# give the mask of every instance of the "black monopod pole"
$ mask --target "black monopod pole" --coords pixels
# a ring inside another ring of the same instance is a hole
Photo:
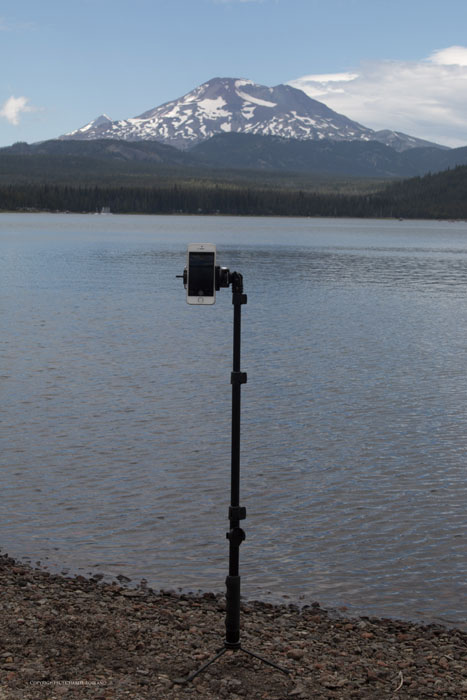
[[[237,650],[240,646],[240,586],[239,563],[239,548],[245,537],[244,531],[240,526],[240,521],[246,518],[246,509],[240,506],[240,432],[241,410],[241,385],[247,381],[247,374],[240,371],[241,341],[241,306],[247,303],[247,297],[243,292],[243,280],[241,275],[233,272],[231,281],[232,285],[232,302],[234,306],[233,335],[233,370],[231,374],[232,394],[231,449],[231,502],[229,510],[230,529],[226,536],[229,541],[229,573],[226,579],[226,634],[225,647],[231,649]]]
[[[230,527],[227,537],[229,541],[229,571],[226,580],[226,617],[225,621],[226,633],[224,644],[210,660],[185,678],[174,679],[174,682],[182,684],[190,682],[229,650],[236,651],[241,651],[288,675],[290,671],[262,657],[243,647],[240,640],[240,586],[239,563],[239,548],[245,537],[245,532],[240,526],[240,521],[246,518],[246,508],[240,506],[240,434],[241,412],[241,385],[247,382],[247,374],[241,371],[241,306],[247,303],[247,295],[243,293],[243,277],[239,272],[228,273],[228,283],[221,286],[232,286],[232,301],[234,310],[233,321],[233,370],[231,374],[232,396],[231,451],[231,500],[228,514]]]

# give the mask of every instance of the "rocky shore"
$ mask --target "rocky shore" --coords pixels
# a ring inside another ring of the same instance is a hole
[[[97,575],[89,580],[81,576],[70,578],[34,569],[3,555],[0,559],[0,700],[57,700],[61,698],[91,698],[95,700],[171,700],[193,698],[207,700],[256,698],[266,700],[293,698],[314,699],[444,698],[467,699],[467,634],[459,630],[385,619],[340,617],[322,610],[317,603],[300,610],[293,606],[275,606],[262,602],[245,603],[242,608],[242,645],[289,670],[288,676],[241,652],[228,652],[188,685],[174,682],[204,664],[223,644],[224,600],[213,594],[198,596],[179,595],[174,592],[152,592],[142,581],[136,589],[102,582]]]

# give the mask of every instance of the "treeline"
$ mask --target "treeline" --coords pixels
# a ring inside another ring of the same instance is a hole
[[[107,207],[112,213],[131,214],[214,214],[263,216],[332,217],[467,218],[467,167],[461,166],[450,171],[416,178],[392,185],[378,193],[362,195],[315,193],[303,191],[246,186],[199,184],[164,184],[154,187],[123,187],[47,185],[20,185],[0,186],[0,211],[43,211],[98,212]]]
[[[375,200],[380,202],[386,211],[393,211],[395,216],[406,218],[467,219],[467,166],[457,166],[457,167],[437,173],[398,182],[389,186],[375,196]]]
[[[104,207],[116,214],[170,214],[174,213],[195,214],[211,214],[273,216],[372,216],[372,209],[368,198],[349,195],[327,195],[277,189],[257,189],[250,187],[211,186],[207,185],[193,186],[172,184],[158,187],[77,187],[54,185],[38,185],[0,186],[0,209],[12,211],[36,210],[43,211],[98,212]]]

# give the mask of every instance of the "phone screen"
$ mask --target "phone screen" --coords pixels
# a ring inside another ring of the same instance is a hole
[[[188,279],[188,296],[209,297],[214,297],[215,275],[215,252],[189,252]]]

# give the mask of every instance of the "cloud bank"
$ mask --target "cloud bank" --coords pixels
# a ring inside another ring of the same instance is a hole
[[[25,97],[18,97],[11,96],[3,105],[0,110],[0,116],[6,119],[11,124],[15,126],[19,124],[20,115],[23,113],[35,111],[34,107],[33,107],[28,104],[29,100]]]
[[[454,147],[467,145],[467,46],[452,46],[433,52],[428,58],[418,61],[387,60],[374,62],[363,62],[357,69],[350,72],[332,74],[308,75],[292,80],[289,84],[302,90],[312,97],[324,103],[334,110],[376,130],[390,129],[404,132],[414,136]]]

